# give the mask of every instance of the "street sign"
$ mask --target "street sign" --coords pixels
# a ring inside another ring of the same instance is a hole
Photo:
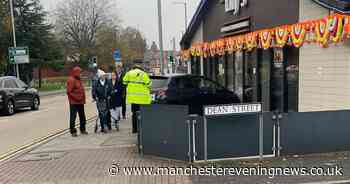
[[[9,58],[10,64],[22,64],[29,63],[29,51],[28,47],[10,47],[9,50]]]
[[[204,110],[205,116],[209,116],[226,115],[241,114],[254,113],[258,113],[262,112],[262,105],[260,104],[228,104],[226,105],[208,106],[204,107]]]
[[[116,62],[120,62],[121,60],[121,54],[119,49],[116,49],[113,53],[113,57]]]

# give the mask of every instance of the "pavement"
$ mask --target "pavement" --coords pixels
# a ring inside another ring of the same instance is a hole
[[[0,184],[106,184],[112,183],[121,184],[174,184],[178,183],[185,184],[231,184],[235,183],[242,184],[282,184],[295,183],[318,184],[345,183],[350,183],[350,152],[312,155],[273,159],[266,160],[262,163],[256,160],[237,161],[213,163],[217,166],[228,167],[255,167],[259,165],[266,167],[305,167],[309,168],[318,166],[325,167],[331,167],[338,166],[343,168],[344,176],[317,176],[280,176],[271,178],[267,176],[198,176],[194,175],[190,176],[172,175],[153,175],[137,174],[129,175],[123,171],[127,168],[134,167],[153,168],[166,167],[170,168],[181,167],[190,167],[189,163],[182,162],[154,157],[147,155],[143,156],[139,155],[136,148],[137,138],[135,134],[131,134],[131,123],[129,119],[123,120],[120,124],[120,132],[114,131],[107,134],[97,133],[93,133],[94,123],[90,123],[88,126],[89,135],[80,135],[76,138],[71,137],[68,133],[60,136],[39,146],[35,147],[28,152],[24,153],[4,162],[0,163]],[[210,163],[203,164],[196,164],[195,167],[201,167]]]
[[[32,111],[28,109],[25,109],[18,112],[15,115],[11,116],[0,115],[0,159],[4,155],[17,150],[24,146],[33,142],[34,141],[47,136],[68,128],[69,126],[69,106],[67,97],[64,93],[59,95],[47,96],[41,98],[41,103],[39,111]],[[95,104],[91,101],[90,93],[87,93],[87,103],[85,106],[85,110],[87,118],[92,118],[96,116],[96,108]]]

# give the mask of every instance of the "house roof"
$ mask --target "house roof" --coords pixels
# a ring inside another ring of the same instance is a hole
[[[198,7],[197,8],[195,13],[192,18],[190,23],[186,30],[186,31],[182,38],[180,42],[181,45],[184,46],[186,41],[188,41],[192,38],[199,26],[204,15],[206,9],[207,9],[209,2],[209,0],[201,0]]]

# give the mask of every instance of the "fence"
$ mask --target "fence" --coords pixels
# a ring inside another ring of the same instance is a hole
[[[236,104],[234,105],[224,105],[221,112],[219,106],[212,106],[214,115],[209,115],[206,112],[204,117],[196,115],[188,115],[188,106],[157,105],[145,106],[141,108],[140,134],[139,141],[140,154],[152,155],[172,159],[187,161],[199,161],[248,158],[259,158],[286,155],[343,151],[350,151],[350,140],[346,139],[350,131],[350,111],[310,112],[279,113],[254,111],[253,107],[259,104]],[[241,105],[248,107],[248,112],[244,112],[234,111]],[[231,112],[223,113],[222,112],[231,110]]]

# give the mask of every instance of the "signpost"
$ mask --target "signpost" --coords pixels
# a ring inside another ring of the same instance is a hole
[[[207,117],[228,116],[240,115],[257,114],[259,117],[259,156],[260,160],[262,160],[264,155],[263,152],[264,144],[263,140],[264,136],[264,132],[263,115],[262,104],[260,103],[254,103],[250,104],[229,104],[219,105],[205,106],[204,109],[204,160],[207,161],[208,159],[208,124],[207,126],[208,122]]]
[[[121,62],[121,53],[119,49],[116,49],[113,53],[113,57],[116,62]]]
[[[261,113],[262,111],[262,105],[257,103],[258,104],[232,104],[224,105],[210,106],[206,106],[204,109],[205,116],[209,116],[228,115],[238,114],[257,113]]]
[[[10,64],[25,64],[30,62],[29,59],[29,51],[28,47],[10,47],[9,50],[9,60]]]

